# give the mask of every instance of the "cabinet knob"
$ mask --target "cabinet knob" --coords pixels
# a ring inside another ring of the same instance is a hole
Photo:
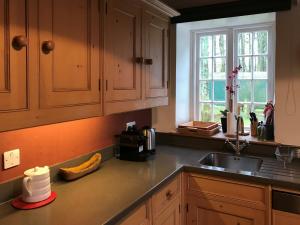
[[[168,192],[167,190],[166,196],[167,200],[170,200],[172,198],[173,194],[170,190]]]
[[[28,45],[28,41],[26,37],[22,35],[18,35],[20,36],[15,36],[12,41],[12,46],[15,50],[20,51],[20,50]]]
[[[48,54],[55,49],[55,43],[52,41],[44,41],[42,44],[42,50],[44,54]]]
[[[135,62],[139,64],[143,64],[144,62],[144,58],[142,57],[136,57]]]
[[[144,59],[144,63],[147,65],[153,65],[153,59]]]

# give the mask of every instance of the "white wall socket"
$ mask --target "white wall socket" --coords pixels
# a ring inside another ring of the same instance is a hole
[[[12,167],[20,165],[20,150],[18,149],[14,149],[16,150],[12,150],[10,151],[4,152],[3,158],[4,162],[4,169],[8,169]]]

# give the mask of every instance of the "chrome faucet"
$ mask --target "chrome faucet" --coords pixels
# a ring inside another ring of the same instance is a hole
[[[241,118],[241,116],[237,116],[236,118],[237,122],[236,135],[236,143],[234,144],[227,139],[225,142],[227,144],[229,144],[236,153],[238,155],[240,155],[241,151],[245,149],[245,148],[249,146],[249,143],[246,139],[245,141],[242,145],[240,142],[239,135],[239,130]]]

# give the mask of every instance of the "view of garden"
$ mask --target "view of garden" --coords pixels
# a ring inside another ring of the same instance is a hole
[[[249,112],[254,110],[259,120],[263,120],[263,112],[264,106],[268,100],[268,31],[255,31],[253,32],[241,32],[237,34],[237,43],[235,44],[236,52],[236,60],[242,68],[238,76],[238,81],[239,87],[237,95],[238,103],[243,104],[243,110],[241,113],[244,119],[246,127],[250,125],[249,116]],[[200,110],[199,112],[200,120],[205,121],[213,121],[220,122],[221,115],[220,110],[226,109],[226,87],[227,79],[229,75],[227,65],[228,58],[227,39],[227,34],[216,34],[212,35],[206,35],[200,36],[198,63],[199,67],[199,104]]]

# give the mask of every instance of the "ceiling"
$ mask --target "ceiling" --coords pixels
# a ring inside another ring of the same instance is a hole
[[[164,2],[168,5],[176,9],[181,9],[186,8],[197,7],[201,6],[217,4],[221,3],[225,3],[237,1],[241,1],[239,0],[161,0]]]

